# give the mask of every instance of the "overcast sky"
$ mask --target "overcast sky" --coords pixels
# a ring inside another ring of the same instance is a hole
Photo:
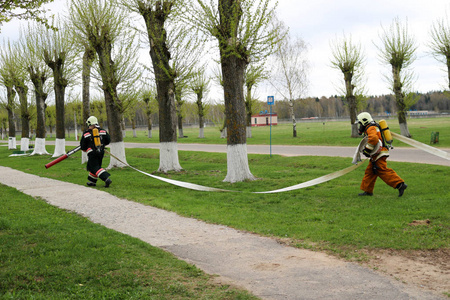
[[[367,79],[367,92],[371,95],[377,95],[391,93],[382,75],[390,71],[389,67],[381,63],[378,57],[378,50],[373,43],[380,45],[379,34],[383,27],[388,28],[396,17],[409,26],[409,33],[414,36],[419,47],[416,53],[417,59],[412,66],[413,70],[417,77],[414,87],[416,91],[423,92],[442,89],[447,83],[443,65],[435,60],[429,53],[428,44],[430,40],[429,31],[433,22],[446,17],[445,11],[450,12],[450,1],[446,0],[338,0],[311,0],[307,1],[291,0],[280,0],[278,8],[280,18],[291,28],[291,32],[304,39],[309,45],[310,77],[310,86],[308,95],[316,97],[336,95],[343,84],[343,74],[330,67],[331,58],[330,41],[342,38],[343,34],[347,36],[351,35],[353,42],[360,42],[365,52],[367,59],[365,71]]]
[[[342,73],[330,67],[331,56],[330,42],[345,35],[351,36],[354,42],[360,42],[366,57],[365,73],[367,80],[366,89],[369,95],[378,95],[391,93],[382,75],[390,72],[389,67],[381,63],[378,57],[378,51],[374,44],[380,44],[379,34],[382,27],[388,28],[396,17],[409,25],[409,33],[414,36],[419,47],[416,53],[417,59],[412,66],[413,70],[417,77],[414,87],[416,91],[425,92],[436,90],[442,90],[447,84],[445,66],[430,56],[427,44],[430,40],[429,32],[431,26],[437,19],[446,17],[446,12],[450,14],[450,2],[446,0],[330,0],[278,0],[278,16],[290,29],[292,35],[300,37],[309,45],[308,59],[310,64],[309,80],[310,84],[307,96],[318,97],[339,94],[343,84]],[[3,25],[0,39],[17,36],[18,23],[14,21]],[[257,94],[263,101],[266,95],[274,94],[269,89],[261,87]],[[61,7],[66,1],[56,0],[52,7]]]

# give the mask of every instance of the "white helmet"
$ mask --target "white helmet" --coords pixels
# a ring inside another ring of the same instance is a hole
[[[374,121],[373,120],[370,114],[366,112],[361,112],[357,117],[358,121],[364,126],[366,126],[370,123]]]
[[[98,125],[98,121],[96,117],[95,116],[91,116],[87,119],[86,124],[87,126],[96,125]]]

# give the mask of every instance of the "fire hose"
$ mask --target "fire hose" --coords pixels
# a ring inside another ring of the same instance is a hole
[[[72,155],[81,149],[81,146],[79,146],[69,151],[65,154],[56,159],[49,163],[45,165],[46,170],[47,169],[56,164],[66,159],[70,156]]]
[[[339,171],[317,178],[292,186],[280,189],[270,191],[260,192],[251,192],[253,193],[260,194],[277,193],[295,190],[313,186],[322,183],[326,182],[344,175],[352,171],[361,165],[362,164],[357,164]],[[118,158],[109,152],[110,151],[105,150],[110,156],[114,158],[118,161],[134,170],[152,178],[166,182],[181,187],[199,191],[229,192],[240,192],[236,191],[214,188],[175,180],[156,176],[140,170],[122,161]]]
[[[354,158],[353,162],[355,165],[302,183],[288,187],[271,191],[257,192],[253,192],[251,193],[262,194],[277,193],[291,191],[313,186],[335,179],[351,172],[364,163],[358,163],[361,161]],[[105,150],[109,155],[124,165],[140,173],[153,178],[170,184],[189,189],[200,191],[227,192],[239,192],[230,190],[208,187],[204,186],[161,177],[142,171],[124,162],[110,152]],[[449,153],[408,138],[402,136],[392,132],[392,135],[400,141],[437,156],[450,160],[450,155]],[[46,169],[60,162],[80,150],[80,146],[71,150],[57,159],[45,165]],[[358,154],[361,149],[361,145],[356,149],[355,158],[357,153]]]

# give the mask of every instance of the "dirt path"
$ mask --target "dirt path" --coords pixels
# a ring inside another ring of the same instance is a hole
[[[0,183],[13,187],[31,196],[43,198],[50,204],[79,213],[93,221],[115,230],[138,238],[150,244],[166,250],[211,274],[219,274],[218,281],[243,287],[263,299],[424,299],[446,299],[438,292],[432,293],[414,282],[405,281],[401,276],[387,276],[356,264],[342,261],[322,253],[289,247],[272,239],[234,230],[224,226],[212,225],[193,219],[181,217],[176,214],[115,197],[105,192],[73,184],[28,174],[5,167],[0,167]],[[440,270],[444,289],[449,290],[448,260],[444,268],[436,267]],[[380,265],[384,266],[382,259],[380,255]]]

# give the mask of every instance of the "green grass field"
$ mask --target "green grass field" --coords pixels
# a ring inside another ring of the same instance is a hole
[[[259,180],[231,184],[222,182],[226,175],[226,154],[180,151],[179,156],[183,172],[156,175],[207,186],[229,189],[241,192],[199,192],[173,186],[143,175],[129,168],[111,170],[114,185],[106,191],[119,197],[176,212],[182,215],[268,236],[287,238],[296,246],[316,250],[324,250],[349,259],[364,259],[359,249],[400,249],[413,250],[448,249],[450,245],[450,191],[449,168],[444,166],[394,162],[387,162],[409,185],[403,197],[399,198],[396,191],[378,180],[373,197],[357,197],[365,165],[342,177],[313,187],[285,193],[260,195],[250,192],[271,190],[290,186],[334,172],[350,166],[351,158],[307,157],[288,157],[260,155],[249,155],[250,170]],[[89,236],[89,243],[79,246],[89,248],[90,243],[103,242],[101,249],[115,243],[134,267],[123,266],[140,274],[140,260],[149,259],[144,252],[151,247],[113,232],[105,233],[105,229],[67,212],[57,212],[59,222],[51,217],[58,210],[0,185],[1,195],[0,240],[1,276],[9,277],[21,270],[14,263],[40,247],[44,240],[58,240],[62,230],[57,224],[74,219],[84,224],[83,236]],[[250,296],[229,289],[209,285],[204,274],[197,275],[200,279],[194,282],[191,272],[202,273],[197,270],[188,270],[190,275],[182,274],[191,267],[182,263],[181,267],[167,267],[167,273],[176,272],[177,282],[163,276],[160,290],[154,287],[162,298],[246,299]],[[7,157],[12,152],[0,146],[0,164],[37,175],[84,185],[87,177],[85,166],[80,164],[80,152],[48,170],[43,166],[53,159],[48,156]],[[360,141],[348,137],[345,124],[321,124],[311,123],[309,129],[303,124],[299,125],[299,139],[289,138],[291,127],[283,125],[272,132],[292,141],[302,140],[302,129],[313,132],[307,139],[317,140],[317,144],[355,146]],[[26,263],[37,275],[32,279],[26,279],[26,284],[0,280],[0,293],[27,293],[37,296],[38,281],[49,276],[43,261],[48,253],[56,252],[72,239],[67,237],[64,243],[51,245],[52,251],[42,245],[41,255]],[[410,130],[414,137],[426,143],[431,131],[440,131],[440,147],[449,147],[450,119],[421,119],[410,123]],[[127,160],[130,165],[147,172],[155,172],[159,165],[159,151],[149,149],[126,149]],[[88,274],[82,275],[81,284],[102,276],[109,277],[107,286],[100,280],[86,295],[98,289],[105,293],[118,293],[120,284],[106,275],[112,272],[96,266],[96,275]],[[51,219],[42,232],[32,221],[21,228],[14,227],[16,218],[29,219]],[[58,280],[56,286],[70,294],[75,283]],[[264,141],[267,129],[257,128],[251,141]],[[36,209],[27,209],[35,205],[44,206],[48,216],[34,217]],[[130,293],[141,293],[143,280],[126,287]],[[431,220],[427,226],[409,226],[414,220]],[[89,265],[94,262],[75,262],[73,258],[67,258],[67,264]],[[196,140],[218,143],[219,137]],[[12,258],[10,248],[20,248],[20,252]],[[30,237],[30,232],[43,236],[41,241]],[[146,140],[144,136],[136,138],[127,137],[125,141]],[[190,294],[199,289],[203,290],[206,284],[206,294]],[[61,271],[63,277],[71,274],[69,269]],[[178,295],[170,286],[178,287],[182,290]],[[164,256],[160,263],[173,260]],[[139,250],[125,251],[129,246]],[[28,198],[16,203],[15,198]],[[52,154],[53,148],[47,145],[47,150]],[[72,225],[72,230],[77,231],[78,225]],[[208,298],[209,293],[219,293]]]

